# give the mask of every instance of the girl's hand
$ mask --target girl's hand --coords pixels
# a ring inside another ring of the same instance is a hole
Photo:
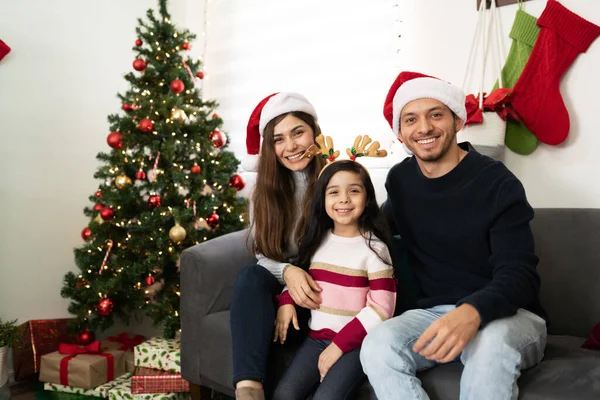
[[[289,265],[286,269],[283,278],[288,288],[289,293],[296,304],[304,308],[313,309],[318,309],[321,302],[320,295],[317,293],[323,291],[307,272],[300,268],[292,265]]]
[[[274,337],[273,342],[277,342],[278,337],[282,345],[285,341],[287,336],[287,333],[290,322],[293,322],[293,325],[296,330],[300,330],[299,326],[295,306],[290,304],[287,304],[282,306],[278,309],[274,332]]]
[[[323,381],[326,375],[329,370],[339,359],[343,354],[342,350],[338,346],[332,342],[320,355],[318,361],[318,367],[320,374],[320,382],[324,382]]]

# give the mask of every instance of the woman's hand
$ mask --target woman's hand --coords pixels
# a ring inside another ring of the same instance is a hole
[[[285,270],[283,278],[288,288],[289,293],[296,304],[304,308],[313,309],[317,309],[320,307],[321,299],[319,294],[322,290],[307,272],[300,268],[292,265],[289,265]]]
[[[274,337],[273,342],[277,342],[278,337],[282,345],[286,341],[287,333],[290,322],[293,322],[293,325],[296,330],[300,330],[299,326],[295,306],[290,304],[287,304],[282,306],[278,309],[274,332]]]
[[[337,345],[332,342],[320,355],[318,361],[318,367],[320,374],[320,382],[322,382],[330,368],[342,357],[343,353],[341,349]]]

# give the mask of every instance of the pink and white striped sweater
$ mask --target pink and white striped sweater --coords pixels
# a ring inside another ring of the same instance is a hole
[[[391,318],[395,309],[396,289],[392,266],[385,263],[370,249],[366,239],[361,236],[350,238],[337,236],[330,232],[312,258],[309,273],[322,289],[321,296],[322,302],[318,310],[311,310],[311,317],[309,321],[309,336],[314,339],[331,340],[345,353],[360,347],[366,334],[385,320]],[[384,243],[373,237],[371,245],[384,259],[391,260],[388,248]],[[294,303],[286,287],[278,298],[279,306]]]

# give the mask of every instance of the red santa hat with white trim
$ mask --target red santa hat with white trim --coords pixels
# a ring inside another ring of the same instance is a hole
[[[260,150],[261,140],[266,126],[270,121],[279,116],[291,112],[303,112],[312,116],[316,121],[318,118],[315,110],[312,104],[301,94],[289,92],[278,92],[268,96],[260,101],[250,116],[247,127],[247,135],[246,139],[247,155],[242,162],[242,167],[247,171],[257,171],[258,157]]]
[[[437,78],[416,72],[403,71],[398,76],[392,85],[385,100],[383,111],[384,116],[392,129],[395,136],[399,138],[400,124],[400,115],[403,108],[412,101],[424,98],[429,98],[437,100],[448,106],[461,120],[466,121],[465,93],[459,87]]]

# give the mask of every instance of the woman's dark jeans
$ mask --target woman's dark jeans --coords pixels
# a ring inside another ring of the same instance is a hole
[[[281,345],[273,343],[274,325],[277,309],[275,298],[281,291],[283,287],[271,273],[263,267],[258,265],[251,265],[242,269],[238,275],[235,285],[230,314],[230,321],[232,336],[233,364],[233,379],[234,387],[241,380],[251,380],[262,382],[265,386],[265,392],[270,392],[273,378],[267,376],[270,350],[275,346]],[[297,332],[292,326],[289,330],[286,345],[300,342],[306,336],[308,312],[304,313],[300,310],[298,315],[301,331]]]

